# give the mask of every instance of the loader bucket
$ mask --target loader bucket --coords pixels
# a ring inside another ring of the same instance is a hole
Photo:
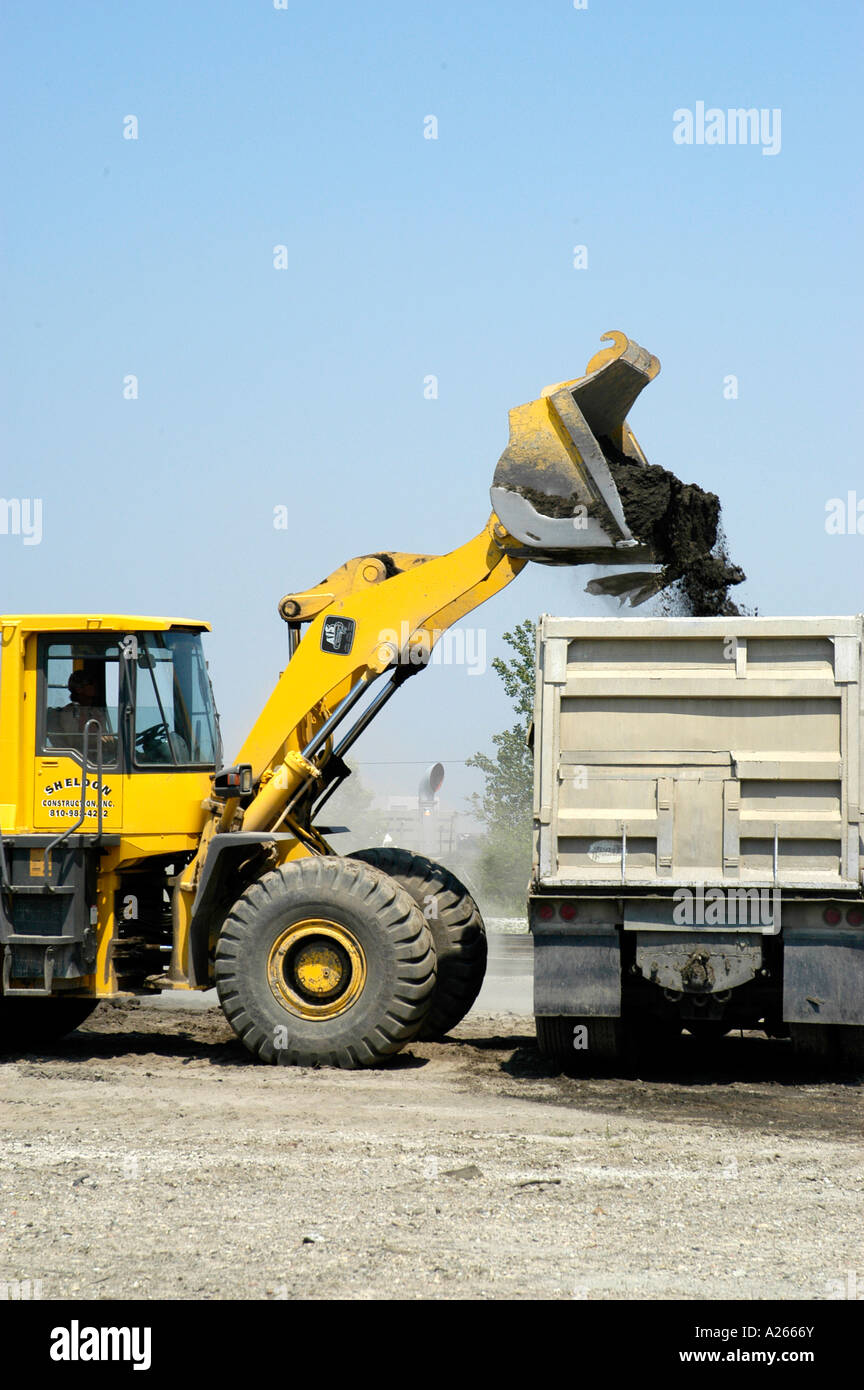
[[[647,462],[625,418],[644,386],[660,372],[660,361],[618,330],[602,335],[614,345],[599,351],[590,361],[583,377],[545,388],[539,399],[509,411],[510,440],[497,465],[490,494],[494,512],[518,544],[513,553],[542,563],[620,565],[655,561],[654,553],[632,535],[607,459],[616,452],[643,466]]]

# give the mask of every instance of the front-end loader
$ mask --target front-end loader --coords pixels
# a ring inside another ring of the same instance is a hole
[[[382,846],[344,857],[332,849],[320,817],[327,800],[348,774],[348,750],[404,682],[423,669],[438,635],[510,583],[527,563],[620,566],[655,558],[631,534],[603,449],[606,440],[636,463],[646,462],[625,418],[640,390],[660,370],[657,360],[618,332],[578,379],[548,387],[539,398],[510,412],[510,437],[490,490],[494,512],[479,534],[445,556],[375,551],[348,561],[314,588],[285,596],[278,607],[289,633],[289,661],[232,765],[223,766],[216,712],[202,646],[203,622],[102,613],[3,616],[0,686],[0,1037],[7,1049],[46,1041],[78,1027],[100,1000],[159,991],[217,990],[223,1011],[248,1049],[263,1062],[352,1067],[374,1064],[417,1036],[441,1036],[465,1015],[479,992],[487,959],[482,918],[465,887],[445,868],[410,852]]]

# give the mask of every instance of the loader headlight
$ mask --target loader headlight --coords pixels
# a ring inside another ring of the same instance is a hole
[[[224,800],[243,797],[250,795],[253,789],[253,771],[251,765],[244,764],[221,769],[214,774],[213,794],[216,798]]]

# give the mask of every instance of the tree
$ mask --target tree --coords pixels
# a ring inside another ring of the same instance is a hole
[[[484,792],[471,798],[476,813],[487,828],[486,840],[477,860],[475,871],[482,889],[496,907],[521,913],[524,909],[526,888],[531,872],[533,772],[533,756],[526,743],[533,714],[535,683],[535,623],[527,619],[502,636],[516,654],[509,658],[495,658],[492,664],[513,704],[518,721],[511,727],[492,736],[495,756],[478,753],[467,759],[467,765],[478,768],[485,776]]]

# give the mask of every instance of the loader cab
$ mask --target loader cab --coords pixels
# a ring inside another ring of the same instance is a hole
[[[42,618],[45,629],[24,634],[23,710],[21,752],[29,741],[34,755],[30,822],[35,832],[62,831],[84,816],[81,832],[196,833],[201,821],[201,799],[208,794],[211,775],[222,759],[218,720],[202,645],[202,625],[170,624],[153,629],[134,619],[113,630],[106,619],[71,631],[60,618],[52,631],[50,618]]]
[[[197,850],[216,767],[222,761],[218,721],[201,640],[207,624],[120,615],[2,615],[0,624],[0,994],[48,997],[61,993],[107,995],[119,989],[137,990],[151,976],[159,976],[171,943],[170,878]]]
[[[42,634],[39,639],[38,673],[41,684],[41,752],[64,749],[83,753],[86,722],[98,721],[103,765],[122,766],[125,772],[163,767],[211,767],[218,759],[218,726],[199,632],[138,632],[94,638],[89,634]],[[96,760],[95,732],[90,757]]]

